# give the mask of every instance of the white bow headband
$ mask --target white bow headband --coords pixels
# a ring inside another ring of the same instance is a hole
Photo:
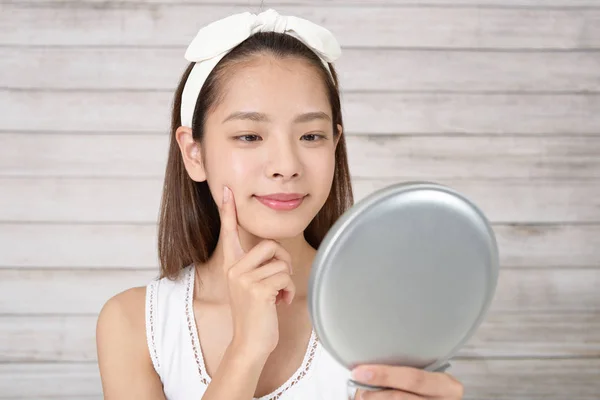
[[[334,62],[341,54],[341,47],[331,32],[324,28],[309,21],[297,17],[280,15],[274,10],[270,9],[257,15],[248,12],[232,15],[201,28],[186,50],[185,58],[195,64],[187,79],[182,93],[181,110],[181,125],[191,127],[193,115],[199,93],[207,77],[220,60],[236,46],[257,32],[273,32],[285,33],[295,37],[301,41],[317,54],[331,75],[327,62]]]

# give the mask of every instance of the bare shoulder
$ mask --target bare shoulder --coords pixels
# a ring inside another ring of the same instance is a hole
[[[164,398],[161,387],[160,380],[153,367],[146,341],[145,310],[146,287],[135,287],[122,292],[107,300],[99,314],[96,330],[96,336],[98,359],[104,393],[105,398],[145,398],[160,399]]]
[[[145,305],[146,287],[134,287],[118,294],[109,299],[104,305],[99,315],[96,330],[98,345],[102,344],[103,339],[106,337],[116,336],[113,332],[118,331],[120,336],[124,340],[129,340],[145,336]]]
[[[117,294],[108,300],[104,305],[100,313],[98,320],[98,328],[107,325],[112,325],[115,323],[123,323],[134,328],[140,324],[144,327],[146,287],[134,287]]]

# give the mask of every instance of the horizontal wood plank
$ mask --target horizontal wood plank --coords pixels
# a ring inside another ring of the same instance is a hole
[[[557,48],[561,49],[598,48],[600,37],[600,10],[593,8],[584,11],[566,8],[548,9],[534,8],[525,12],[519,8],[395,7],[376,6],[366,7],[324,7],[281,5],[276,10],[285,15],[295,15],[325,26],[334,33],[343,46],[445,48]],[[235,5],[196,5],[183,3],[169,4],[125,4],[104,2],[101,8],[92,3],[19,4],[15,3],[4,4],[0,19],[0,45],[73,45],[180,46],[187,45],[200,27],[235,12],[260,10],[259,6]]]
[[[600,357],[600,313],[598,309],[590,313],[555,313],[545,314],[532,312],[524,314],[498,312],[494,311],[490,312],[475,334],[458,353],[456,357],[475,357],[494,358],[513,357],[517,358]]]
[[[478,92],[555,92],[600,91],[600,52],[556,52],[430,51],[387,49],[343,49],[343,55],[336,63],[342,87],[346,90],[373,91],[422,91],[433,92],[455,91]],[[173,91],[177,84],[179,76],[187,64],[183,57],[186,48],[167,49],[129,48],[42,48],[0,47],[0,65],[4,71],[0,78],[0,87],[11,88],[45,89],[156,90]],[[44,69],[44,74],[39,73],[41,65]],[[143,73],[139,72],[143,65]]]
[[[472,338],[456,355],[460,358],[505,358],[509,357],[526,358],[600,357],[600,313],[566,313],[542,314],[533,312],[520,314],[497,312],[491,312]],[[97,315],[24,316],[0,316],[0,363],[51,362],[95,362],[97,358],[95,338]]]
[[[450,136],[425,137],[417,136],[399,136],[349,135],[346,139],[349,157],[350,171],[353,178],[364,179],[503,179],[507,178],[530,179],[579,179],[600,178],[600,136],[568,137],[530,137],[498,136],[472,137]],[[135,135],[129,134],[107,135],[55,134],[8,134],[0,134],[0,176],[43,177],[163,177],[168,150],[168,135]],[[24,163],[23,154],[36,154]]]
[[[534,137],[509,137],[505,136],[465,137],[440,136],[435,138],[414,136],[383,136],[366,135],[349,137],[347,141],[351,174],[355,177],[362,178],[370,177],[389,178],[406,176],[426,178],[433,177],[437,179],[448,178],[521,178],[525,179],[540,178],[597,178],[600,173],[600,137],[550,137],[546,136]]]
[[[53,269],[39,270],[17,269],[0,269],[0,289],[4,295],[0,300],[0,314],[33,314],[37,315],[58,314],[96,314],[110,297],[130,287],[144,286],[157,276],[157,270],[101,270]],[[538,312],[596,312],[600,307],[600,298],[597,294],[597,289],[600,284],[600,269],[584,269],[565,268],[561,269],[501,269],[498,286],[491,309],[495,312],[519,312],[523,313]]]
[[[63,362],[97,362],[97,356],[95,336],[96,330],[97,315],[57,316],[25,316],[0,316],[0,363]]]
[[[480,0],[428,0],[425,6],[476,7],[484,6],[493,7],[510,7],[545,8],[559,7],[564,8],[595,7],[600,7],[597,0]],[[253,0],[219,0],[219,4],[244,4],[255,13],[259,6],[263,8],[289,4],[296,5],[329,6],[333,5],[348,6],[423,6],[423,0],[373,0],[366,3],[362,0],[269,0],[265,1]],[[181,0],[87,0],[78,0],[82,3],[113,3],[174,4],[181,3]],[[29,0],[30,3],[67,3],[73,0]],[[216,0],[185,0],[189,4],[203,4],[214,5]]]
[[[163,182],[161,178],[122,179],[116,178],[48,178],[38,179],[33,177],[17,178],[0,178],[0,185],[4,194],[0,197],[0,221],[28,222],[125,223],[156,223],[158,216]],[[587,186],[584,180],[583,186]]]
[[[600,219],[600,199],[598,195],[600,188],[600,183],[593,180],[581,180],[571,179],[559,180],[509,179],[487,180],[456,180],[431,178],[434,182],[451,187],[462,193],[480,207],[492,223],[561,223],[580,222],[593,223]],[[375,191],[404,180],[362,179],[353,179],[353,186],[356,202]],[[407,178],[408,181],[419,180],[415,178]]]
[[[101,225],[89,224],[58,225],[16,224],[0,224],[0,241],[5,247],[0,254],[0,267],[14,266],[19,268],[32,267],[55,268],[124,268],[152,268],[158,265],[156,234],[157,229],[155,225]]]
[[[102,395],[102,391],[98,367],[96,364],[87,363],[77,364],[34,364],[24,363],[22,364],[0,364],[0,399],[31,399],[40,397],[49,399],[78,398],[90,400]]]
[[[159,178],[76,178],[0,177],[0,187],[4,189],[0,200],[0,222],[117,223],[153,223],[157,222],[163,180]],[[438,183],[456,189],[478,205],[493,223],[600,223],[600,180],[520,180],[516,179],[488,180],[468,180],[434,179]],[[406,180],[362,179],[353,179],[352,183],[356,202],[377,190]],[[406,179],[411,182],[417,179]]]
[[[37,268],[153,268],[158,265],[156,237],[156,226],[152,224],[38,224],[0,223],[0,241],[2,248],[0,255],[0,267]],[[547,268],[567,266],[575,268],[580,267],[600,267],[600,225],[493,225],[500,252],[500,258],[502,267],[532,267]]]
[[[501,265],[505,267],[558,267],[562,266],[577,267],[600,267],[600,226],[596,225],[495,225],[494,229],[500,251]]]
[[[600,93],[586,94],[533,94],[511,93],[480,94],[472,93],[408,93],[386,92],[348,92],[342,93],[342,103],[347,133],[352,134],[358,133],[381,134],[455,134],[466,135],[489,134],[501,135],[512,134],[535,134],[552,135],[575,134],[600,135]],[[170,122],[169,117],[173,95],[169,92],[139,91],[48,91],[10,90],[0,90],[0,107],[3,111],[3,117],[0,121],[0,131],[74,132],[151,132],[168,132]],[[36,118],[23,118],[33,114]]]
[[[59,400],[57,399],[64,400],[102,400],[105,398],[100,394],[95,395],[80,395],[72,396],[66,395],[68,396],[61,395],[57,397],[55,396],[34,396],[35,400]],[[27,395],[14,397],[13,396],[5,397],[0,394],[0,400],[29,400],[33,397]]]
[[[465,400],[480,400],[484,399],[505,400],[562,400],[566,399],[593,400],[597,399],[599,386],[597,378],[600,374],[600,359],[580,360],[557,360],[509,360],[461,361],[457,360],[452,363],[453,367],[447,371],[458,378],[465,385]]]
[[[454,360],[448,372],[453,375],[465,385],[465,400],[495,399],[500,400],[597,400],[598,386],[597,378],[600,373],[600,359],[552,359],[550,360]],[[102,393],[97,366],[93,364],[0,364],[0,399],[13,398],[28,398],[41,396],[63,398],[70,396],[87,399],[92,396],[98,396]]]
[[[150,281],[158,276],[157,270],[70,270],[66,269],[52,270],[0,269],[0,288],[10,290],[10,295],[16,296],[11,299],[6,291],[0,302],[0,314],[18,315],[23,314],[37,315],[78,314],[98,314],[106,301],[116,294],[129,288],[147,285]]]
[[[64,400],[102,400],[105,398],[100,394],[95,395],[89,395],[91,396],[86,395],[66,396],[62,395],[58,396],[34,396],[35,400],[59,400],[57,399]],[[0,400],[29,400],[33,397],[27,395],[14,397],[13,396],[5,397],[0,394]],[[62,380],[62,377],[58,378]]]

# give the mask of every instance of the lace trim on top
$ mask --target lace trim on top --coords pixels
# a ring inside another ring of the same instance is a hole
[[[159,372],[160,365],[158,357],[155,336],[155,319],[156,297],[156,289],[158,282],[154,281],[147,286],[146,307],[146,322],[147,342],[153,366],[157,373]]]
[[[185,304],[188,326],[193,349],[199,375],[201,382],[207,385],[210,383],[211,379],[206,370],[195,321],[195,317],[193,311],[193,293],[195,273],[195,266],[188,267],[187,284],[185,296]],[[310,339],[309,344],[302,363],[300,367],[284,384],[271,393],[259,398],[253,398],[253,400],[277,400],[289,389],[298,383],[310,370],[314,358],[316,354],[317,346],[319,340],[313,328]]]

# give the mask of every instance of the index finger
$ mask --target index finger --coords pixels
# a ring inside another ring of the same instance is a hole
[[[448,374],[439,372],[430,372],[416,368],[400,366],[376,365],[364,365],[353,369],[352,373],[353,379],[359,382],[374,386],[379,386],[403,391],[427,397],[437,397],[460,398],[462,395],[462,385],[456,380]]]
[[[224,259],[224,265],[228,268],[237,262],[245,253],[242,247],[239,239],[237,217],[235,201],[232,190],[225,186],[224,185],[223,200],[222,205],[219,209],[219,213],[221,222],[220,235],[220,239],[223,243]]]

